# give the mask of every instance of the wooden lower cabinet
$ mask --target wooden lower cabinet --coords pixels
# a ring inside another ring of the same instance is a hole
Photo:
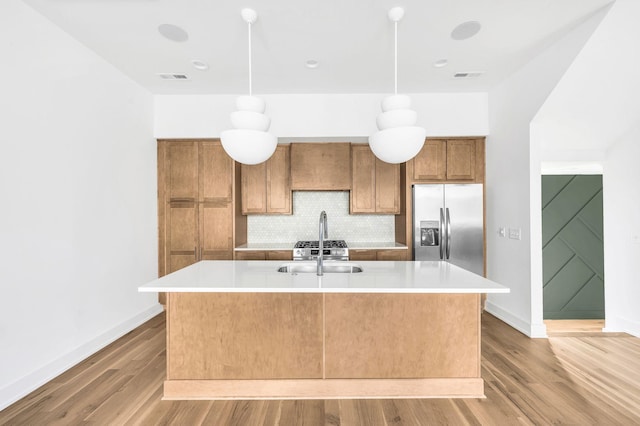
[[[285,293],[172,293],[168,309],[168,353],[167,380],[212,379],[251,379],[322,378],[322,294]]]
[[[280,399],[482,397],[485,389],[480,374],[480,315],[478,294],[240,293],[169,293],[167,313],[167,373],[164,389],[164,399]]]
[[[293,260],[293,251],[291,250],[278,250],[276,251],[267,251],[266,254],[266,260]]]
[[[242,250],[244,251],[236,251],[235,254],[235,260],[266,260],[266,252],[264,251],[246,251]]]
[[[479,376],[479,328],[477,295],[423,294],[325,294],[325,378],[400,378],[455,377],[466,378]]]
[[[238,260],[292,260],[292,250],[272,250],[268,251],[258,250],[239,250],[235,252],[235,259]]]
[[[377,251],[369,249],[349,249],[349,260],[354,261],[373,261],[377,260]]]
[[[369,249],[349,249],[349,259],[353,261],[403,261],[407,260],[407,249],[383,249],[379,250]]]

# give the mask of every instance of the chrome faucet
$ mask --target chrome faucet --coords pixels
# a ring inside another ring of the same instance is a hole
[[[323,273],[323,257],[324,239],[328,237],[327,216],[325,211],[320,212],[319,227],[319,250],[317,258],[317,275],[322,277]]]

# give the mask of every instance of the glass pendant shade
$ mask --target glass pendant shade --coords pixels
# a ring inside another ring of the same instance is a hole
[[[257,18],[257,14],[251,9],[242,9],[241,14],[249,29],[249,95],[239,96],[236,100],[236,110],[230,114],[230,119],[233,129],[222,131],[220,135],[223,148],[232,159],[242,164],[253,165],[261,163],[269,159],[275,151],[277,146],[277,138],[269,133],[270,119],[264,112],[266,107],[264,100],[251,94],[252,90],[251,79],[251,26]]]
[[[406,95],[397,95],[397,22],[404,16],[404,9],[396,7],[389,10],[389,18],[394,22],[395,30],[395,57],[394,68],[396,93],[383,99],[381,106],[382,112],[377,116],[376,123],[379,131],[369,137],[369,144],[372,151],[377,158],[385,162],[395,164],[405,162],[416,156],[423,147],[426,136],[426,130],[415,125],[417,121],[417,113],[411,109],[411,99]]]
[[[385,162],[394,164],[408,161],[416,155],[422,149],[426,136],[426,130],[421,127],[415,126],[417,119],[417,113],[411,109],[411,99],[405,95],[392,95],[384,98],[381,104],[382,110],[376,120],[379,131],[369,137],[369,146],[376,157]]]
[[[265,109],[265,102],[260,98],[253,96],[239,96],[236,101],[236,106],[238,110],[231,113],[230,117],[233,129],[221,132],[221,141],[224,149],[234,160],[243,164],[252,165],[261,163],[270,158],[277,148],[277,137],[268,133],[271,119],[263,113]]]
[[[384,129],[377,132],[369,137],[369,144],[372,151],[377,158],[385,162],[394,164],[406,162],[417,155],[422,148],[424,144],[426,136],[426,129],[416,126],[403,126]]]
[[[221,132],[221,139],[222,145],[227,154],[236,161],[243,164],[252,165],[261,163],[269,159],[275,151],[277,146],[277,138],[273,135],[267,132],[247,129],[232,129]]]

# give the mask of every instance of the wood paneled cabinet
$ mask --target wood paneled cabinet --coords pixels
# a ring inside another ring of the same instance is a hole
[[[292,260],[293,253],[292,250],[246,250],[248,251],[243,250],[241,251],[235,251],[235,259],[238,260]]]
[[[386,163],[376,158],[368,145],[351,145],[351,158],[352,184],[350,198],[350,213],[387,214],[400,214],[400,165]]]
[[[233,160],[225,153],[219,141],[169,141],[159,140],[158,145],[158,190],[159,232],[159,276],[165,275],[201,260],[233,259],[233,241],[234,209],[233,190],[235,167]]]
[[[349,259],[353,261],[403,261],[407,260],[407,250],[403,249],[349,249]]]
[[[290,145],[278,145],[275,152],[271,158],[265,162],[255,165],[241,165],[241,173],[242,214],[292,214],[292,198],[290,172]]]
[[[351,190],[351,176],[350,143],[291,143],[291,184],[292,190]]]
[[[484,179],[484,138],[453,138],[451,139],[427,139],[421,151],[408,163],[412,170],[410,176],[413,182],[444,182],[448,181],[459,182],[473,182],[482,183]]]

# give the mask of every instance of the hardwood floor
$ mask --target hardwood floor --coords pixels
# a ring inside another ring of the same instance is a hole
[[[482,375],[485,381],[486,399],[365,400],[247,401],[161,401],[162,385],[165,372],[165,315],[158,316],[4,410],[0,412],[0,425],[121,425],[399,425],[504,425],[527,424],[629,425],[640,424],[640,339],[623,334],[610,335],[599,333],[543,339],[529,339],[485,312],[482,319]]]

